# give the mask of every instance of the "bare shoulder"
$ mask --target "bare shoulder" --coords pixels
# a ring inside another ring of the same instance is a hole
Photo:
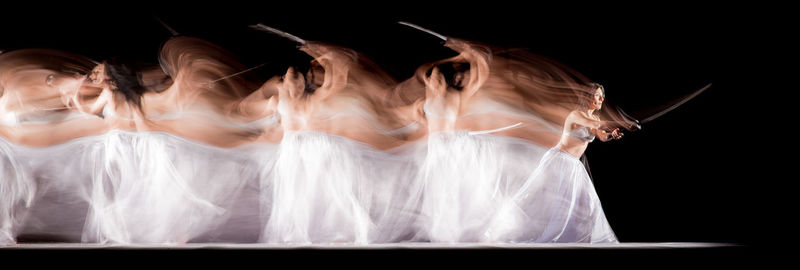
[[[575,110],[575,111],[570,112],[565,119],[564,124],[565,127],[571,127],[572,125],[573,124],[579,121],[583,117],[579,111]]]
[[[567,117],[567,120],[571,120],[577,118],[585,118],[585,115],[581,112],[577,110],[572,110]]]
[[[583,111],[577,110],[573,110],[568,117],[585,119],[586,120],[594,121],[594,120],[598,121],[600,120],[598,116],[591,114],[589,114]]]

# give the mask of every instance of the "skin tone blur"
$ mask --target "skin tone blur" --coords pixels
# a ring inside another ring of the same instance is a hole
[[[141,106],[132,103],[117,89],[110,78],[105,64],[97,65],[88,76],[87,86],[101,89],[101,94],[91,101],[79,107],[83,112],[104,117],[106,130],[117,129],[133,131],[165,131],[192,140],[219,147],[233,147],[256,141],[260,136],[275,138],[275,130],[267,126],[258,126],[248,123],[246,118],[229,109],[239,102],[241,93],[249,91],[239,78],[224,79],[227,75],[241,68],[220,49],[205,41],[187,37],[178,37],[170,40],[162,50],[162,58],[171,72],[169,80],[159,83],[160,92],[149,89],[141,95]],[[139,78],[158,77],[166,77],[168,75],[151,70],[136,71]]]
[[[220,147],[232,147],[255,142],[279,143],[285,132],[311,130],[347,137],[379,149],[391,149],[423,138],[432,132],[459,130],[483,131],[497,130],[491,134],[525,139],[544,146],[562,145],[566,151],[579,156],[586,149],[586,144],[577,144],[562,135],[580,126],[587,126],[602,140],[618,138],[621,132],[600,127],[613,124],[600,122],[595,113],[602,109],[603,92],[595,93],[593,107],[586,111],[572,111],[569,101],[575,94],[563,89],[575,89],[582,83],[565,80],[570,76],[556,66],[524,61],[492,54],[490,49],[450,37],[444,45],[458,52],[457,56],[424,65],[417,70],[415,77],[399,83],[388,77],[375,65],[371,66],[351,50],[317,42],[306,42],[299,48],[313,58],[312,67],[305,75],[290,67],[283,76],[277,76],[255,87],[243,77],[229,75],[246,69],[223,50],[206,41],[185,37],[176,37],[167,42],[161,53],[161,68],[156,72],[143,70],[138,73],[139,77],[166,77],[157,91],[150,89],[141,96],[141,107],[128,101],[110,78],[105,64],[96,65],[86,76],[59,76],[46,80],[42,78],[39,84],[64,85],[78,85],[53,91],[53,96],[63,107],[89,115],[86,125],[61,126],[57,134],[69,134],[53,140],[29,134],[47,129],[39,128],[24,132],[3,126],[2,135],[19,143],[24,136],[27,144],[52,145],[75,137],[96,135],[112,129],[135,131],[164,131],[192,140]],[[454,63],[469,66],[466,70],[445,76],[438,65]],[[9,109],[14,93],[6,89],[0,99],[0,109]]]
[[[531,105],[524,103],[525,99],[519,90],[508,84],[500,74],[504,72],[512,72],[500,57],[489,55],[488,50],[458,39],[448,38],[446,45],[460,54],[455,57],[425,65],[418,69],[417,75],[424,83],[424,97],[411,105],[396,108],[397,118],[424,124],[428,127],[409,134],[406,138],[412,141],[423,137],[430,132],[454,130],[470,130],[474,131],[495,130],[492,134],[525,139],[544,146],[551,146],[556,144],[560,138],[560,124],[569,111],[559,106],[540,106],[539,111],[548,110],[554,115],[564,115],[557,119],[560,123],[541,123],[546,121],[533,116],[527,108]],[[469,71],[455,74],[453,80],[457,85],[460,81],[461,92],[448,86],[442,73],[434,66],[448,63],[469,63]],[[408,81],[401,85],[401,92],[413,92],[413,84]],[[431,76],[425,76],[426,70],[431,70]],[[457,117],[442,117],[449,113]]]
[[[105,130],[102,119],[94,117],[81,116],[77,111],[76,105],[71,97],[79,93],[90,96],[98,93],[97,89],[85,86],[86,77],[78,74],[65,73],[45,68],[28,68],[24,65],[27,61],[16,62],[12,59],[7,63],[13,63],[17,69],[6,70],[3,74],[2,86],[4,90],[0,96],[0,115],[5,119],[0,125],[0,135],[17,144],[31,146],[47,146],[59,144],[74,139],[82,137],[102,134]],[[71,115],[74,113],[80,116]]]
[[[402,119],[407,123],[412,122],[421,124],[423,128],[412,130],[405,134],[406,139],[412,141],[423,137],[431,132],[448,131],[456,130],[459,123],[459,116],[468,111],[471,99],[486,80],[489,72],[486,56],[465,42],[450,38],[445,45],[458,52],[458,56],[421,66],[416,73],[416,77],[422,81],[424,85],[418,86],[408,82],[400,85],[399,92],[416,92],[415,87],[423,88],[424,97],[409,105],[395,107],[394,112],[397,118]],[[448,85],[446,79],[437,66],[441,64],[454,63],[465,62],[470,64],[470,71],[455,74],[454,83],[460,85]],[[452,87],[461,87],[460,91]],[[425,75],[430,69],[430,76]]]
[[[91,86],[97,87],[102,89],[100,94],[95,101],[85,107],[78,104],[79,110],[89,114],[102,115],[106,122],[108,129],[117,129],[137,131],[143,131],[150,130],[149,126],[146,122],[143,113],[134,105],[126,101],[122,93],[112,90],[115,86],[113,81],[109,80],[107,73],[105,64],[98,64],[89,75],[89,82]]]
[[[238,109],[243,112],[261,117],[279,114],[283,132],[313,130],[346,137],[369,145],[378,149],[388,149],[401,145],[404,141],[385,133],[390,127],[384,123],[394,120],[386,118],[386,114],[379,112],[376,103],[381,102],[371,97],[370,91],[378,92],[386,90],[369,78],[369,74],[365,74],[353,57],[347,54],[347,50],[333,46],[310,42],[299,48],[314,58],[313,64],[319,66],[321,70],[311,69],[307,77],[290,67],[284,76],[268,80],[261,88],[239,104]],[[317,87],[309,92],[306,80],[308,78],[323,78]],[[273,133],[269,133],[266,140],[274,141]]]

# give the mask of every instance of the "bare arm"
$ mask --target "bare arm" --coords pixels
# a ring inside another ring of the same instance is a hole
[[[604,121],[588,118],[578,111],[572,111],[567,118],[567,123],[572,123],[591,128],[592,129],[601,129],[605,125]]]
[[[279,97],[273,96],[269,98],[264,110],[264,115],[269,115],[273,114],[277,112],[277,108],[278,98]]]
[[[236,104],[236,112],[247,117],[252,116],[265,116],[274,113],[274,107],[271,112],[269,105],[274,100],[278,93],[277,85],[280,83],[280,79],[275,77],[266,82],[258,89]]]
[[[594,129],[592,130],[597,137],[602,141],[605,142],[616,139],[621,139],[623,135],[624,134],[618,130],[620,129],[616,128],[615,129],[609,132],[601,129]]]
[[[443,96],[447,93],[447,84],[443,75],[442,75],[437,67],[434,67],[431,72],[431,75],[427,78],[423,78],[426,88],[426,98],[430,98],[434,97]]]
[[[396,115],[396,119],[401,120],[402,125],[407,125],[414,122],[421,122],[425,121],[424,110],[423,112],[424,99],[420,99],[415,102],[411,104],[403,106],[399,106],[389,110],[395,115]]]
[[[348,79],[348,71],[354,63],[352,59],[347,54],[336,48],[321,44],[315,43],[307,43],[300,49],[315,58],[315,61],[321,65],[324,71],[323,82],[320,88],[315,91],[313,98],[319,100],[325,99],[330,95],[345,87]],[[303,88],[305,86],[303,81]]]
[[[612,130],[608,131],[605,129],[610,125],[617,122],[611,121],[603,121],[590,118],[587,117],[583,114],[578,111],[574,111],[568,116],[567,123],[572,123],[576,124],[590,128],[592,133],[596,135],[601,141],[606,142],[615,139],[620,139],[623,135],[617,127]]]
[[[468,43],[454,39],[449,39],[447,46],[461,53],[457,58],[462,58],[470,63],[470,68],[469,72],[470,76],[468,83],[464,86],[463,95],[464,99],[467,99],[473,96],[481,86],[485,83],[488,78],[489,72],[488,56],[482,53]]]
[[[347,69],[348,67],[334,59],[322,57],[324,58],[318,58],[318,60],[325,70],[323,84],[314,94],[314,98],[319,99],[324,99],[336,92],[344,88],[347,83]]]

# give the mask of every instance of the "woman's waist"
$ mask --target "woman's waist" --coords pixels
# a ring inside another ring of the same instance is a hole
[[[558,143],[553,147],[549,150],[555,154],[562,155],[562,156],[577,160],[582,156],[587,146],[588,145],[566,145],[562,143]]]

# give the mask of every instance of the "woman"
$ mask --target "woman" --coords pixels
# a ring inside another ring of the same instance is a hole
[[[279,113],[284,134],[278,151],[278,155],[269,177],[262,180],[263,204],[267,211],[268,220],[260,241],[279,243],[316,243],[347,242],[366,243],[370,222],[367,212],[355,194],[354,181],[357,175],[350,175],[355,171],[352,154],[354,149],[349,149],[344,139],[312,130],[310,124],[324,91],[331,88],[323,88],[316,92],[307,92],[303,76],[296,73],[293,68],[289,68],[283,78],[282,84],[278,86],[278,95],[270,98],[269,106]]]
[[[0,124],[6,131],[4,137],[15,144],[40,147],[59,144],[76,138],[100,134],[103,132],[102,120],[82,113],[75,108],[69,97],[79,92],[85,95],[96,95],[93,89],[82,87],[85,76],[94,65],[91,60],[81,56],[60,51],[44,49],[23,49],[0,54]]]
[[[284,130],[275,165],[262,182],[264,194],[266,225],[260,241],[276,243],[350,243],[364,244],[379,241],[382,235],[374,224],[388,215],[387,201],[393,191],[391,179],[402,176],[391,155],[379,150],[398,145],[399,140],[383,132],[380,114],[369,91],[379,89],[379,84],[369,72],[361,67],[355,52],[335,46],[303,41],[301,49],[314,58],[307,77],[290,68],[280,83],[272,80],[276,91],[268,103],[269,111],[278,112]]]
[[[363,190],[359,185],[366,181],[365,176],[361,175],[358,161],[362,158],[357,144],[344,138],[312,130],[313,115],[318,108],[323,92],[330,89],[326,87],[312,93],[307,91],[303,77],[290,68],[283,78],[283,82],[278,88],[278,95],[272,97],[269,104],[280,114],[281,124],[284,130],[274,167],[262,181],[263,206],[268,219],[260,241],[276,243],[367,243],[371,222],[368,212],[358,191]]]
[[[539,114],[541,110],[531,110],[527,105],[525,91],[538,91],[513,84],[526,74],[517,71],[526,63],[511,63],[485,46],[480,46],[433,33],[417,26],[402,23],[438,36],[446,41],[445,45],[458,52],[458,56],[424,66],[417,71],[417,78],[424,83],[424,98],[415,103],[416,109],[401,109],[400,118],[413,118],[407,116],[417,116],[417,122],[427,124],[427,146],[415,149],[414,159],[422,160],[416,182],[408,188],[410,194],[406,211],[419,210],[419,218],[415,225],[416,241],[451,242],[479,242],[487,240],[486,232],[498,208],[521,187],[547,148],[543,147],[560,131],[560,124],[555,124]],[[414,85],[414,80],[403,82],[397,89],[396,95],[410,97],[420,96]],[[543,75],[541,71],[529,75]],[[540,81],[553,78],[544,76]]]
[[[466,131],[458,121],[469,109],[474,97],[489,75],[488,52],[465,42],[450,38],[445,45],[459,52],[458,56],[423,67],[416,73],[425,83],[425,100],[415,103],[420,107],[419,121],[427,124],[427,145],[414,150],[413,158],[421,161],[415,181],[405,188],[409,194],[406,212],[418,211],[418,216],[413,227],[415,236],[410,240],[454,243],[479,241],[493,211],[498,205],[498,189],[504,176],[504,156],[501,151],[507,141],[489,134],[493,131]],[[449,69],[448,76],[442,74],[441,69]],[[425,76],[426,70],[430,70],[430,76]]]
[[[225,207],[243,186],[248,175],[247,159],[221,149],[200,144],[163,132],[157,132],[158,125],[146,118],[143,108],[142,97],[147,90],[130,64],[112,59],[95,67],[89,77],[91,84],[102,89],[100,95],[85,111],[103,116],[110,131],[104,135],[102,141],[96,144],[84,154],[83,160],[87,170],[93,172],[92,181],[86,192],[86,197],[91,206],[84,230],[82,240],[86,242],[147,243],[160,243],[175,244],[184,243],[209,232],[213,228],[224,221]]]
[[[79,92],[91,94],[93,90],[81,86],[93,63],[85,57],[55,50],[37,49],[25,49],[0,54],[0,176],[0,188],[1,192],[0,207],[0,242],[13,242],[20,235],[33,238],[50,237],[66,241],[79,239],[83,221],[88,206],[80,198],[81,181],[87,179],[90,173],[80,170],[79,160],[74,157],[92,142],[81,138],[101,134],[105,129],[102,119],[79,112],[67,96]]]
[[[624,122],[601,120],[595,113],[601,109],[605,96],[604,88],[598,84],[591,84],[592,95],[581,109],[572,111],[566,118],[562,139],[544,155],[535,171],[514,197],[507,201],[499,212],[487,234],[494,241],[507,241],[519,243],[536,242],[569,242],[614,243],[618,241],[605,216],[590,178],[583,164],[579,159],[583,154],[590,142],[597,138],[603,141],[619,139],[624,135],[618,129],[611,126],[624,126]]]

